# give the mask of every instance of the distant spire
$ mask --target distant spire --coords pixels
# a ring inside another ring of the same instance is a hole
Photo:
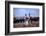
[[[29,16],[30,18],[30,14],[29,12]]]

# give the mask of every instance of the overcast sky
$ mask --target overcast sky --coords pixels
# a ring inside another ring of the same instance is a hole
[[[29,15],[28,14],[30,13],[30,16],[34,17],[38,17],[39,15],[39,9],[37,8],[13,8],[13,16],[17,17],[18,15],[18,17],[23,16],[25,16],[26,13],[28,17]]]

